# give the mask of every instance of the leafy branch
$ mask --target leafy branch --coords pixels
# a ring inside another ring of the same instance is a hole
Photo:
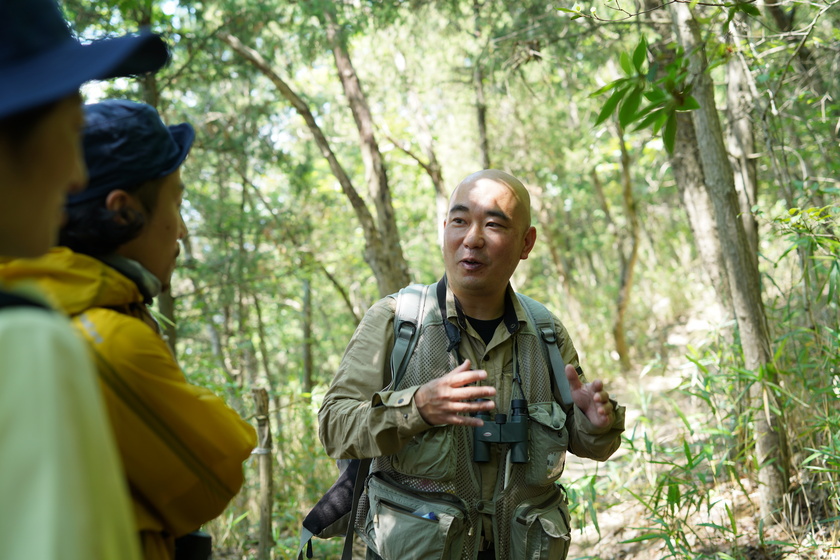
[[[623,14],[622,20],[632,19],[664,8],[671,4],[680,3],[690,4],[692,7],[696,6],[713,7],[728,10],[728,16],[730,21],[738,11],[753,16],[759,16],[761,11],[754,5],[757,0],[752,0],[729,2],[702,2],[695,0],[669,0],[647,9],[631,12],[621,6],[620,0],[605,0],[606,7]],[[583,18],[601,22],[612,22],[616,20],[602,18],[596,15],[596,9],[592,7],[589,14],[584,13],[581,5],[576,3],[573,8],[557,7],[557,11],[570,14],[572,20]],[[611,2],[615,6],[610,6]]]
[[[590,98],[612,92],[596,118],[595,126],[601,124],[617,111],[619,124],[623,129],[635,123],[634,131],[652,127],[653,134],[658,134],[661,130],[664,145],[669,153],[673,152],[676,129],[676,112],[693,110],[699,108],[699,103],[690,95],[691,85],[687,83],[687,59],[678,51],[675,60],[664,67],[664,76],[657,79],[657,64],[647,65],[647,42],[643,36],[632,53],[622,52],[618,61],[626,77],[617,79],[592,93]],[[643,100],[647,100],[647,104],[642,106]]]

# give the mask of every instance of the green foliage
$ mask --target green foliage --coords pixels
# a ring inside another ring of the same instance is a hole
[[[676,59],[663,68],[663,76],[657,77],[656,66],[646,66],[647,42],[643,36],[631,55],[626,52],[621,52],[619,57],[620,65],[626,76],[615,80],[591,94],[592,98],[612,91],[594,122],[596,126],[604,122],[618,110],[618,123],[623,129],[636,122],[634,130],[652,129],[653,134],[662,133],[664,145],[669,153],[673,151],[676,128],[676,112],[696,110],[700,107],[697,102],[690,94],[691,86],[687,82],[686,59],[678,53]],[[641,108],[642,98],[647,99],[647,105]]]
[[[144,21],[168,37],[174,58],[152,83],[122,80],[91,86],[87,95],[149,99],[154,93],[165,121],[194,123],[199,134],[183,175],[186,185],[185,217],[190,233],[174,283],[179,361],[189,379],[222,395],[247,418],[251,413],[249,389],[266,386],[271,394],[276,456],[274,520],[275,557],[288,558],[296,551],[300,520],[335,478],[336,470],[317,440],[317,406],[362,312],[378,297],[358,221],[305,124],[268,79],[217,38],[222,29],[258,51],[308,105],[341,164],[358,186],[366,183],[356,128],[324,33],[324,12],[334,6],[374,118],[376,136],[385,158],[400,234],[413,279],[430,283],[441,275],[434,188],[424,164],[434,148],[447,190],[479,166],[476,69],[483,78],[491,164],[520,176],[531,188],[538,245],[514,276],[516,288],[550,304],[570,330],[588,375],[601,378],[632,415],[619,456],[603,465],[565,475],[575,526],[609,540],[611,514],[632,503],[644,510],[635,535],[620,538],[649,552],[644,558],[747,558],[752,547],[809,552],[794,539],[748,532],[755,467],[748,433],[753,412],[743,407],[749,385],[760,381],[743,367],[737,331],[719,315],[694,247],[688,217],[668,163],[676,132],[676,112],[697,109],[687,78],[685,53],[676,51],[672,61],[651,46],[669,44],[646,19],[632,20],[617,3],[582,3],[571,8],[535,2],[361,2],[129,1],[94,3],[69,0],[64,8],[85,39],[136,29]],[[758,142],[749,158],[760,186],[753,212],[760,220],[762,280],[779,382],[769,387],[779,397],[797,468],[793,481],[799,519],[816,536],[838,518],[840,348],[837,180],[840,168],[835,131],[838,114],[835,51],[840,25],[836,11],[796,2],[796,25],[812,22],[803,35],[778,32],[768,17],[756,26],[756,5],[739,2],[711,6],[693,2],[711,58],[709,71],[718,85],[727,61],[743,57],[758,94],[749,112]],[[631,163],[629,173],[641,231],[636,282],[627,313],[628,338],[640,370],[618,377],[612,332],[620,273],[620,241],[630,226],[624,205],[620,148],[610,120],[619,124]],[[222,550],[237,558],[254,556],[258,523],[256,467],[249,461],[244,491],[210,527]],[[644,388],[653,379],[678,379],[682,391],[663,397]],[[340,542],[315,542],[321,557],[337,557]],[[744,47],[716,35],[733,24]],[[810,48],[808,71],[796,71],[802,47]],[[686,325],[699,318],[709,323],[708,332],[689,332]],[[311,386],[306,387],[306,344],[311,352]],[[595,199],[593,173],[601,180],[604,202]],[[312,316],[304,314],[306,293],[312,300]],[[823,86],[806,81],[823,75]]]

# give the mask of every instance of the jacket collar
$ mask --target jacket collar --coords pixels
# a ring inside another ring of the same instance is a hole
[[[151,304],[154,297],[160,294],[162,287],[161,282],[138,262],[119,255],[115,254],[99,258],[102,262],[113,268],[134,282],[143,297],[145,304]]]

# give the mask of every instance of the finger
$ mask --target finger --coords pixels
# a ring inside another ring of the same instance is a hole
[[[570,385],[571,390],[575,391],[582,387],[582,383],[574,366],[567,364],[565,368],[565,373]]]
[[[444,416],[442,418],[441,424],[459,425],[471,427],[479,427],[483,425],[483,421],[477,417],[458,415],[457,414]]]
[[[468,386],[470,387],[452,388],[448,395],[449,400],[456,401],[469,401],[477,399],[481,399],[495,396],[497,390],[492,386]]]
[[[466,359],[466,360],[455,368],[452,372],[456,372],[469,371],[471,368],[471,363],[469,359]]]
[[[446,411],[461,414],[473,414],[484,411],[489,411],[495,408],[495,402],[491,400],[481,400],[477,401],[454,401],[449,403],[446,407]]]
[[[457,367],[456,369],[441,378],[440,379],[447,385],[451,387],[461,387],[486,379],[487,375],[486,370],[478,370],[458,371]]]

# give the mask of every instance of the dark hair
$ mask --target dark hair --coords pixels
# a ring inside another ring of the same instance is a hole
[[[14,151],[23,145],[42,119],[48,116],[57,106],[61,100],[54,101],[10,115],[0,119],[0,140],[4,140],[7,145]]]
[[[104,205],[107,194],[95,199],[66,207],[67,219],[59,234],[59,245],[67,247],[75,252],[97,257],[114,253],[119,247],[137,237],[155,208],[164,177],[148,181],[134,188],[124,190],[139,199],[146,216],[132,209],[123,209],[119,211],[108,210]],[[121,220],[117,221],[118,216]]]

